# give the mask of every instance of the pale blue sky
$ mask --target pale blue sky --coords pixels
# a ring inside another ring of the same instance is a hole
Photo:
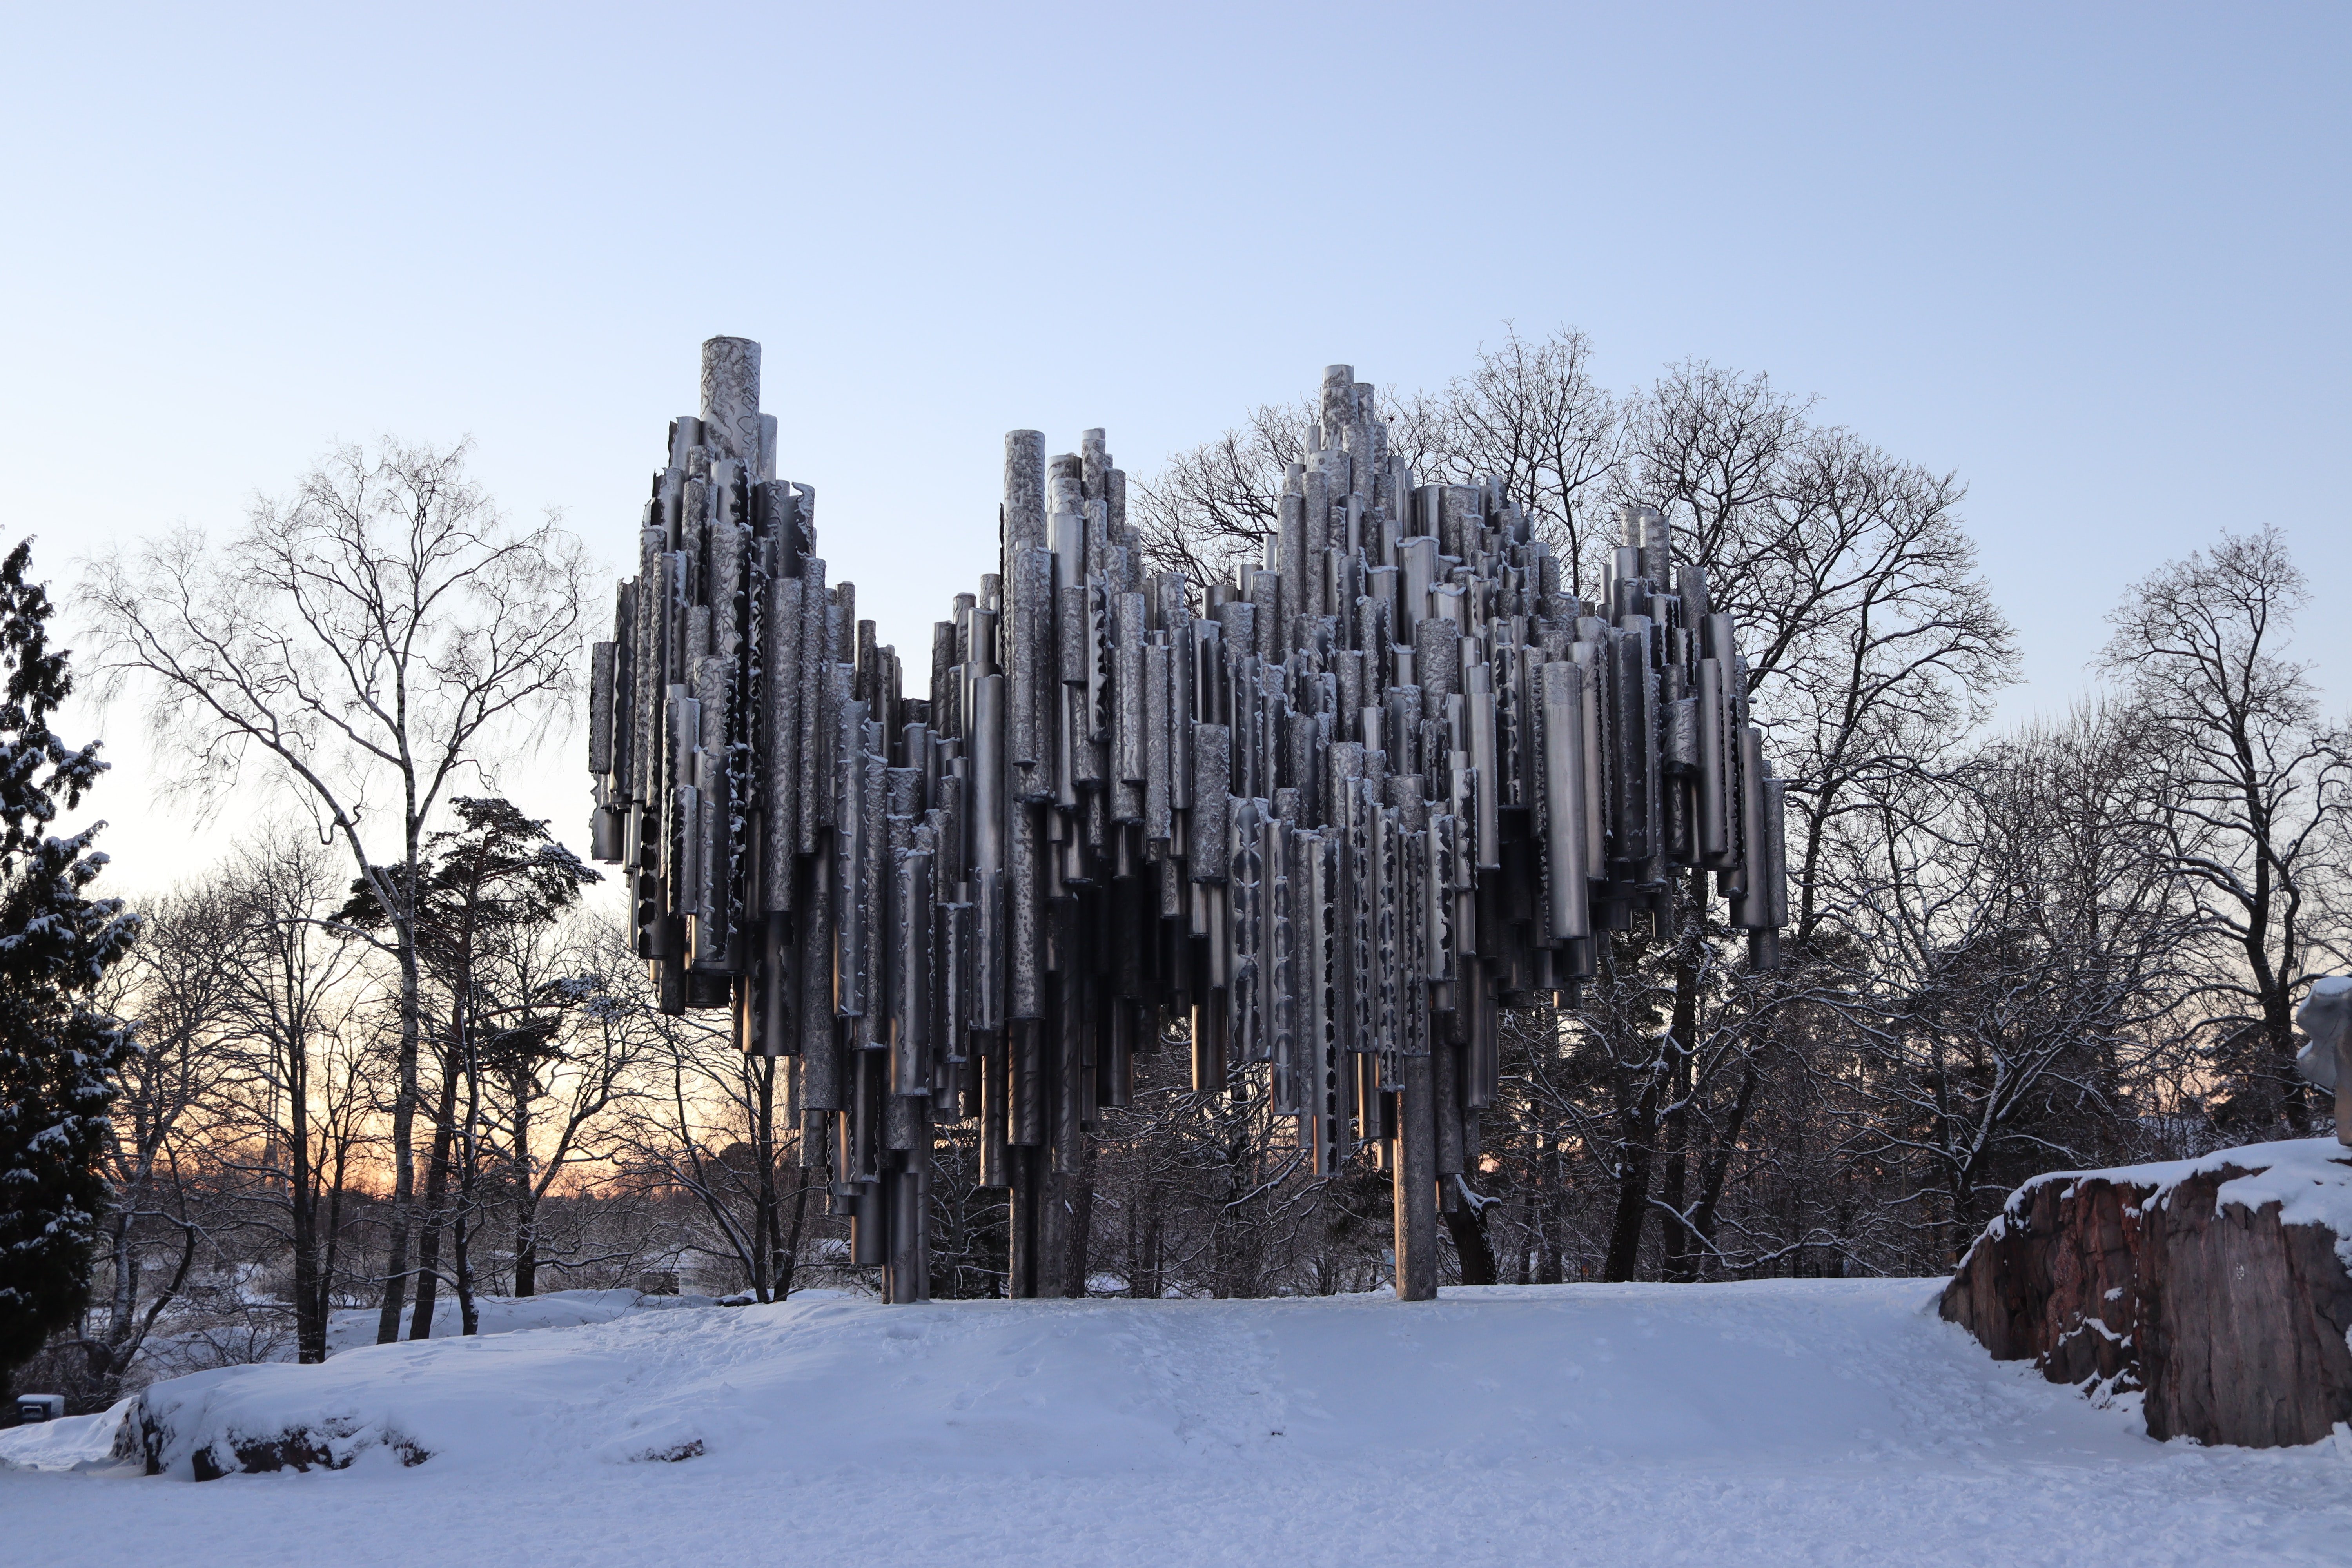
[[[2082,689],[2103,614],[2130,579],[2231,527],[2278,521],[2314,577],[2341,584],[2352,565],[2345,495],[2349,7],[1602,6],[736,7],[9,7],[0,26],[12,80],[1,105],[0,528],[39,532],[41,564],[64,586],[73,555],[184,520],[224,531],[339,437],[477,438],[478,471],[515,512],[558,505],[596,548],[618,559],[669,416],[692,406],[697,342],[721,331],[761,339],[787,473],[817,485],[823,549],[888,637],[910,647],[990,556],[1002,431],[1040,426],[1060,449],[1098,423],[1131,470],[1314,384],[1328,361],[1400,387],[1444,381],[1506,323],[1589,331],[1606,381],[1629,387],[1685,353],[1760,371],[1903,457],[1961,473],[1992,586],[2021,628],[2030,684],[2008,711],[2059,706]],[[112,847],[141,882],[196,855],[183,825],[151,816],[129,715],[106,720],[122,771],[108,787]],[[585,799],[573,743],[501,781],[575,838]],[[2341,612],[2309,618],[2300,646],[2336,694],[2352,693],[2352,635]]]

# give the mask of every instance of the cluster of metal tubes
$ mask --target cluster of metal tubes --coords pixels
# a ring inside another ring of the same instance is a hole
[[[1497,1009],[1574,1005],[1609,931],[1670,928],[1677,872],[1711,870],[1758,967],[1774,966],[1786,911],[1780,784],[1761,755],[1731,616],[1713,610],[1702,570],[1675,563],[1659,514],[1633,507],[1596,599],[1581,600],[1502,485],[1424,485],[1388,449],[1370,384],[1328,368],[1307,461],[1291,467],[1265,563],[1206,586],[1149,571],[1100,430],[1051,459],[1038,432],[1007,436],[1000,566],[934,627],[927,689],[909,695],[901,662],[814,553],[813,490],[775,478],[775,421],[759,413],[759,345],[724,337],[704,344],[700,414],[677,421],[640,529],[638,575],[620,584],[613,640],[594,646],[590,732],[594,855],[624,866],[635,889],[635,935],[666,1011],[730,1006],[743,1049],[784,1058],[803,1163],[826,1172],[835,1211],[851,1215],[854,1262],[880,1266],[892,1300],[928,1295],[928,1173],[941,1123],[976,1123],[982,1184],[1012,1191],[1011,1293],[1039,1292],[1041,1210],[1100,1109],[1129,1103],[1138,1055],[1189,1039],[1194,1089],[1256,1093],[1319,1173],[1360,1157],[1394,1174],[1399,1295],[1431,1296],[1440,1191],[1476,1162],[1480,1112],[1498,1092]]]

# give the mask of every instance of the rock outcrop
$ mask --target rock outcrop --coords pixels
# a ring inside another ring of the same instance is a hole
[[[1971,1249],[1942,1297],[1942,1316],[1967,1328],[1999,1359],[2033,1359],[2052,1381],[2114,1391],[2141,1390],[2149,1435],[2263,1447],[2315,1442],[2352,1416],[2352,1152],[2330,1138],[2244,1146],[2194,1161],[2044,1175],[2021,1187]]]

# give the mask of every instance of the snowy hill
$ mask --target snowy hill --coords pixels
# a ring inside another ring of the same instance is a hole
[[[715,1299],[706,1296],[655,1296],[630,1289],[567,1289],[519,1298],[487,1295],[477,1297],[478,1334],[488,1335],[605,1322],[636,1310],[668,1310],[715,1306]],[[376,1343],[380,1318],[374,1310],[340,1310],[330,1315],[327,1351],[331,1357]],[[445,1294],[436,1301],[431,1336],[437,1340],[461,1337],[462,1321],[459,1302]],[[405,1336],[410,1323],[404,1315],[401,1330]]]
[[[2352,1460],[2335,1445],[2264,1454],[2151,1443],[2126,1410],[2096,1407],[2021,1366],[2000,1364],[1933,1311],[1938,1280],[1454,1289],[1431,1305],[1370,1298],[1240,1302],[961,1302],[894,1308],[842,1300],[626,1314],[576,1327],[352,1350],[319,1367],[268,1365],[196,1374],[152,1390],[168,1477],[0,1473],[0,1508],[14,1562],[364,1564],[412,1561],[423,1531],[445,1560],[523,1565],[842,1559],[885,1550],[951,1563],[2246,1563],[2352,1561]],[[325,1434],[350,1468],[183,1484],[195,1452],[296,1430]]]

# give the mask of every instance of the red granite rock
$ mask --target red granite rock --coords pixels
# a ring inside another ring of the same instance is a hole
[[[2264,1447],[2314,1442],[2352,1417],[2352,1279],[2344,1252],[2352,1237],[2352,1153],[2330,1138],[2242,1147],[2196,1161],[2043,1176],[2021,1187],[1971,1249],[1942,1299],[1942,1316],[1967,1328],[1999,1359],[2033,1359],[2051,1381],[2116,1391],[2140,1389],[2150,1436]]]

